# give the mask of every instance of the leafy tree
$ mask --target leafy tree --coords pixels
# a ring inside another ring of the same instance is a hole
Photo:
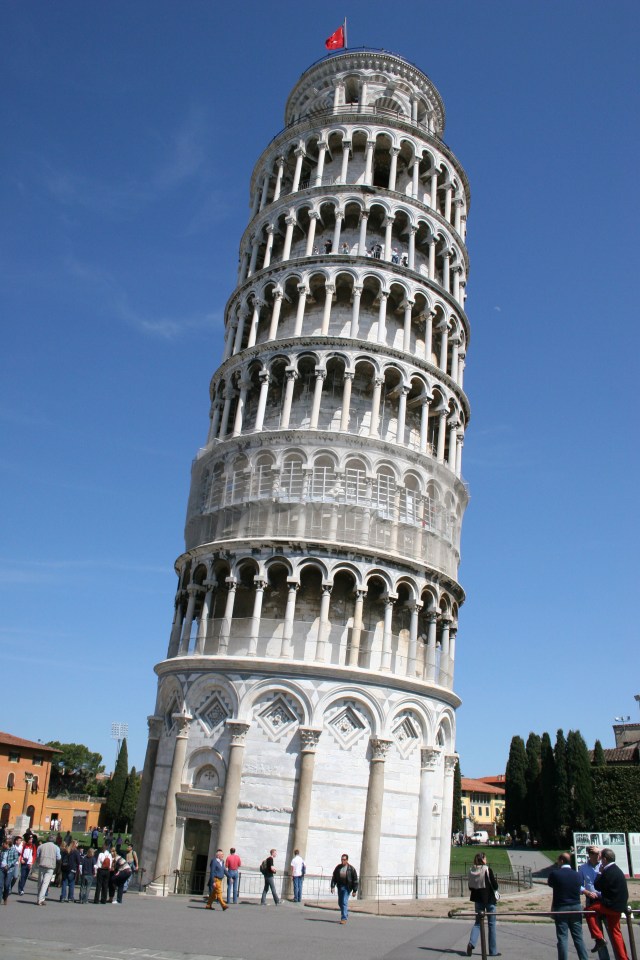
[[[640,832],[640,805],[637,800],[640,795],[640,766],[619,767],[605,766],[593,769],[595,814],[594,821],[600,830],[627,832]]]
[[[570,826],[572,830],[590,830],[593,826],[593,809],[594,805],[593,784],[591,765],[586,744],[579,731],[570,731],[567,737],[567,769],[570,804]]]
[[[569,829],[570,817],[570,801],[567,764],[567,755],[566,740],[562,729],[558,729],[554,748],[555,770],[555,823],[557,842],[564,842]]]
[[[135,767],[132,767],[128,777],[123,797],[119,821],[116,824],[116,828],[122,830],[131,830],[135,817],[136,810],[140,786],[140,778],[137,773]]]
[[[512,835],[520,834],[526,815],[526,776],[527,760],[524,742],[520,736],[514,736],[511,742],[505,777],[505,818],[507,829]]]
[[[97,774],[103,772],[102,757],[99,753],[93,753],[84,744],[68,743],[61,743],[57,741],[49,741],[47,745],[60,751],[52,756],[49,791],[52,796],[63,794],[85,794],[94,796],[99,794],[99,785],[95,778]]]
[[[604,767],[606,764],[604,751],[601,743],[599,739],[597,739],[594,744],[593,759],[593,767]]]
[[[462,799],[461,774],[459,761],[457,759],[454,772],[453,795],[452,830],[453,834],[459,832],[462,828]]]
[[[113,825],[115,829],[119,829],[120,816],[128,778],[128,757],[127,742],[124,738],[119,752],[114,773],[109,785],[104,813],[107,824]]]
[[[539,834],[541,817],[541,737],[531,731],[527,740],[526,747],[527,766],[525,774],[526,786],[526,821],[532,836],[537,838]]]
[[[549,734],[545,731],[541,738],[541,770],[540,774],[541,808],[540,830],[542,839],[551,846],[555,843],[556,829],[556,811],[555,794],[556,784],[555,757]]]

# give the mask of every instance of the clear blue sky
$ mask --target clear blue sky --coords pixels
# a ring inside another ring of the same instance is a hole
[[[85,742],[112,766],[111,721],[128,721],[131,762],[141,767],[155,694],[154,664],[166,653],[176,582],[172,564],[181,551],[191,458],[207,436],[209,379],[221,356],[223,308],[235,282],[239,239],[247,221],[249,173],[261,151],[282,126],[285,97],[302,72],[325,53],[323,40],[348,16],[350,46],[382,47],[408,58],[430,75],[444,99],[448,118],[445,137],[469,174],[472,192],[468,237],[471,265],[467,304],[472,333],[465,379],[473,410],[462,463],[473,496],[465,520],[460,578],[469,598],[461,613],[455,686],[464,703],[458,714],[458,747],[467,777],[503,771],[512,733],[579,728],[591,747],[596,737],[611,746],[614,715],[640,716],[632,695],[640,692],[638,637],[638,314],[638,46],[640,7],[636,2],[467,2],[445,6],[419,0],[310,4],[67,0],[63,3],[3,1],[1,5],[2,171],[0,470],[2,505],[0,588],[3,683],[0,728],[33,739]]]

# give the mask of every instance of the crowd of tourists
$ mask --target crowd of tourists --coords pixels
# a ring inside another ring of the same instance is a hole
[[[81,846],[68,831],[66,835],[51,833],[43,843],[33,831],[27,830],[24,835],[6,836],[4,828],[0,828],[0,883],[2,894],[2,904],[6,905],[12,893],[23,897],[29,876],[37,870],[37,905],[44,906],[50,898],[50,890],[54,887],[58,889],[60,903],[70,903],[121,904],[125,893],[139,869],[138,858],[132,844],[120,835],[114,840],[110,831],[99,832],[95,827],[91,832],[91,846]]]

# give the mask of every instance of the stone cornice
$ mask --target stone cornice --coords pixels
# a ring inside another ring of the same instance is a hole
[[[287,676],[329,680],[342,683],[351,682],[364,686],[408,692],[431,698],[457,709],[462,701],[453,691],[435,684],[386,673],[376,673],[363,668],[289,660],[241,657],[189,655],[162,661],[153,668],[159,678],[175,673],[217,670],[226,674],[233,673],[281,677],[283,668],[286,667]]]
[[[417,561],[382,550],[373,548],[367,553],[362,547],[336,540],[329,542],[307,537],[303,539],[282,536],[266,538],[262,537],[230,539],[220,539],[207,543],[201,543],[182,554],[176,559],[175,568],[179,575],[179,566],[189,559],[194,560],[215,557],[228,557],[232,554],[237,556],[250,555],[254,549],[260,548],[266,554],[272,555],[274,547],[281,548],[278,553],[296,556],[312,556],[322,559],[330,559],[335,556],[353,562],[361,562],[377,566],[388,564],[398,571],[420,576],[425,582],[425,586],[438,585],[447,590],[461,607],[467,596],[458,581],[445,572],[428,563]]]

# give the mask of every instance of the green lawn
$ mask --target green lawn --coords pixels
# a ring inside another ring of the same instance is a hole
[[[486,854],[488,863],[496,874],[511,873],[511,867],[507,850],[501,847],[486,845],[460,846],[451,847],[450,874],[455,875],[465,874],[473,864],[475,853],[482,852]]]

